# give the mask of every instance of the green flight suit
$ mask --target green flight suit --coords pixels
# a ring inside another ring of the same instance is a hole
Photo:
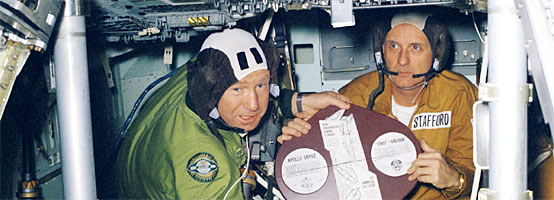
[[[204,121],[191,110],[186,104],[187,81],[186,74],[187,66],[182,66],[171,79],[154,94],[143,107],[139,114],[128,130],[117,159],[118,192],[120,198],[149,199],[222,199],[233,184],[240,176],[240,167],[245,163],[246,153],[242,148],[240,136],[236,132],[219,130],[225,142],[226,147],[211,133]],[[227,199],[243,199],[241,183],[239,183],[232,188]]]

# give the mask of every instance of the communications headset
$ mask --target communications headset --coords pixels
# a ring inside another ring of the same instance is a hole
[[[370,93],[367,109],[372,110],[377,96],[383,91],[385,86],[384,81],[384,77],[386,74],[389,78],[392,76],[397,76],[399,72],[390,71],[384,62],[383,47],[387,33],[393,28],[400,24],[407,23],[415,26],[425,34],[430,43],[433,57],[433,62],[428,71],[424,73],[412,75],[412,78],[424,77],[423,81],[411,87],[401,89],[409,90],[424,85],[420,91],[427,86],[428,81],[430,80],[442,70],[446,64],[450,49],[450,39],[447,28],[439,21],[438,17],[427,13],[417,12],[405,12],[397,14],[392,17],[388,17],[384,20],[381,20],[376,23],[373,28],[373,41],[374,57],[379,75],[379,86]]]

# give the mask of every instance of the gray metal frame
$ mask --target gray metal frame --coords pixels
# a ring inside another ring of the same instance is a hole
[[[3,0],[0,4],[0,20],[11,25],[11,27],[25,36],[24,44],[33,45],[45,49],[54,27],[56,20],[58,16],[62,1],[60,0],[46,0],[38,1],[36,8],[32,9],[28,7],[24,4],[17,0]]]
[[[334,27],[354,26],[354,10],[384,8],[425,6],[434,5],[453,7],[468,10],[482,9],[482,3],[477,4],[472,1],[460,0],[353,0],[349,1],[339,0],[216,0],[198,0],[186,1],[178,0],[144,1],[121,0],[115,1],[91,0],[94,23],[89,27],[95,31],[104,33],[109,42],[130,42],[159,40],[164,41],[170,39],[179,42],[188,42],[192,36],[197,36],[199,32],[219,30],[226,26],[233,26],[239,20],[260,15],[266,10],[283,11],[301,10],[306,11],[313,9],[325,10],[330,13],[331,23]]]
[[[60,20],[59,32],[56,38],[54,46],[54,54],[57,94],[56,92],[58,110],[61,148],[63,181],[64,189],[64,198],[69,199],[96,199],[96,185],[92,139],[92,130],[90,104],[86,37],[85,22],[85,17],[72,9],[79,10],[79,1],[71,1],[67,0],[67,4],[76,6],[66,6],[64,11],[65,15]]]
[[[530,61],[529,68],[534,78],[535,84],[541,105],[542,111],[546,122],[550,124],[551,130],[554,130],[554,74],[554,47],[554,1],[536,0],[515,0],[516,4],[521,5],[521,9],[519,9],[519,13],[525,23],[523,23],[525,34],[525,42]]]
[[[527,84],[527,58],[525,50],[522,19],[518,17],[516,6],[513,2],[501,0],[490,0],[488,4],[489,39],[488,43],[490,51],[489,70],[489,81],[486,86],[482,85],[480,89],[480,98],[485,91],[489,96],[490,128],[490,158],[489,183],[490,189],[486,197],[496,199],[527,199],[529,195],[527,191],[527,105],[529,98],[529,88]]]

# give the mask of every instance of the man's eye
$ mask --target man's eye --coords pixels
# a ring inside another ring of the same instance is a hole
[[[263,84],[258,84],[257,87],[259,88],[263,88],[267,86],[267,84],[265,83],[261,83]]]
[[[413,49],[418,50],[421,48],[419,45],[413,45]]]
[[[391,48],[398,48],[398,44],[396,43],[391,43]]]
[[[241,88],[240,88],[236,87],[238,88],[233,88],[233,91],[238,92],[242,91],[241,90]]]

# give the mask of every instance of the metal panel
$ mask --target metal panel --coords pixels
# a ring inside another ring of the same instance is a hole
[[[371,31],[371,26],[372,20],[367,20],[373,17],[367,13],[357,13],[358,23],[354,27],[335,28],[331,27],[327,17],[319,17],[323,20],[319,24],[321,41],[322,69],[323,78],[322,83],[322,91],[336,91],[356,77],[371,71],[376,70],[376,66],[372,55],[373,43]]]
[[[297,15],[293,16],[286,16],[289,17],[286,21],[290,23],[288,29],[290,36],[290,46],[292,57],[292,61],[296,73],[298,90],[302,92],[317,92],[322,91],[321,81],[322,83],[321,70],[321,64],[318,62],[321,60],[320,49],[320,43],[318,23],[319,21],[316,16],[314,11],[297,13]],[[311,44],[313,48],[313,63],[307,64],[297,64],[294,59],[296,53],[294,49],[294,45],[304,45],[306,44]]]
[[[33,5],[27,5],[17,0],[2,0],[0,3],[0,21],[12,26],[4,27],[7,28],[14,29],[14,32],[19,32],[26,37],[22,37],[29,42],[28,44],[34,45],[39,47],[45,49],[54,27],[57,17],[59,13],[62,1],[60,0],[36,1],[29,1],[25,3],[29,3],[34,2]]]
[[[161,43],[156,43],[152,45],[139,46],[124,55],[119,55],[112,58],[114,65],[114,75],[119,96],[120,111],[118,117],[123,121],[129,114],[136,100],[148,85],[157,79],[167,74],[172,67],[167,66],[163,62],[164,45]],[[174,62],[178,64],[173,66],[180,66],[189,60],[199,48],[201,43],[197,41],[186,46],[180,45],[174,47]],[[145,100],[158,88],[164,84],[161,83],[149,93]]]
[[[516,0],[515,2],[524,7],[520,10],[520,14],[526,23],[524,23],[527,49],[530,60],[530,69],[534,78],[535,84],[541,105],[543,115],[544,115],[546,122],[550,124],[551,130],[554,130],[554,68],[551,66],[554,66],[554,42],[554,1],[537,0],[531,1]]]
[[[315,38],[319,38],[321,60],[318,67],[313,64],[300,64],[297,62],[293,62],[299,79],[298,84],[300,88],[309,88],[313,91],[336,91],[353,79],[361,75],[371,71],[376,70],[375,62],[371,52],[373,52],[373,43],[371,30],[374,22],[371,20],[386,10],[378,12],[357,12],[358,22],[354,27],[333,28],[330,24],[330,20],[326,13],[314,11],[310,12],[308,17],[300,17],[309,26],[290,25],[289,30],[294,51],[295,45],[302,45],[305,41],[309,42]],[[457,20],[443,20],[449,31],[452,38],[452,56],[450,59],[451,64],[448,69],[463,74],[474,83],[476,78],[476,68],[478,60],[481,56],[480,50],[482,45],[472,21],[472,16],[461,13],[448,13],[453,9],[445,8],[437,8],[436,12],[444,14],[445,17]],[[309,20],[312,18],[318,18],[317,27],[314,27],[315,22]],[[314,76],[319,73],[322,77]],[[316,44],[313,49],[317,50]],[[316,83],[312,81],[321,81]],[[295,19],[295,22],[300,19]]]
[[[324,82],[334,80],[350,80],[360,75],[376,69],[373,57],[371,55],[373,43],[370,25],[368,24],[373,22],[370,20],[357,20],[360,22],[355,26],[336,29],[331,27],[327,20],[323,19],[320,24],[321,50],[322,57],[321,61],[323,70]],[[362,19],[367,19],[372,17],[369,15],[359,14],[358,17]]]
[[[190,37],[199,34],[197,32],[218,30],[226,26],[233,26],[238,20],[258,16],[270,8],[276,12],[280,10],[309,10],[314,9],[333,11],[329,13],[335,27],[353,26],[355,20],[353,10],[384,8],[409,7],[436,5],[452,7],[463,10],[480,10],[482,4],[473,4],[473,1],[461,0],[354,0],[345,2],[338,0],[331,7],[331,0],[195,0],[191,1],[171,0],[121,0],[115,1],[95,0],[91,2],[93,24],[90,24],[91,31],[104,33],[109,42],[118,42],[147,41],[173,39],[179,42],[188,42]],[[152,28],[158,31],[151,32]]]

